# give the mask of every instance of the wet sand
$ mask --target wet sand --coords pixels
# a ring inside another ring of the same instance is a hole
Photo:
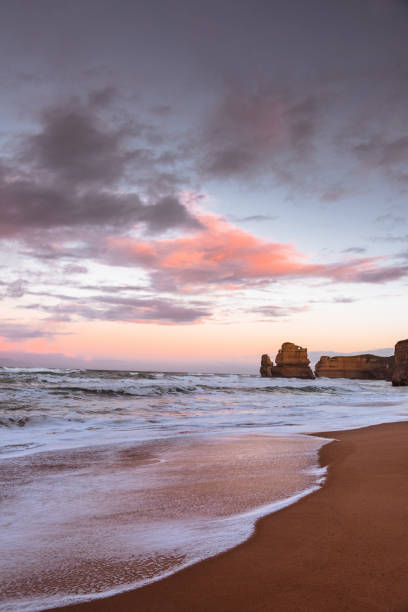
[[[260,520],[252,537],[238,547],[192,566],[156,583],[113,597],[61,608],[70,612],[173,611],[306,611],[310,612],[329,611],[408,611],[408,422],[381,425],[357,430],[319,434],[337,440],[320,449],[320,463],[329,466],[327,480],[323,488],[293,505]]]
[[[86,601],[93,592],[101,597],[134,589],[234,547],[249,537],[258,518],[288,504],[283,501],[318,488],[323,473],[317,469],[318,451],[326,440],[309,436],[276,436],[256,434],[183,436],[128,444],[105,445],[41,452],[0,460],[0,612],[15,612],[36,610]]]

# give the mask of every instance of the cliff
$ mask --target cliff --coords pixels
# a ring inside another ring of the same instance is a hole
[[[342,378],[374,380],[392,380],[394,357],[384,357],[368,354],[354,356],[340,356],[332,357],[322,356],[316,365],[315,370],[316,377]]]
[[[283,343],[276,357],[276,366],[267,354],[262,355],[260,373],[262,377],[276,377],[291,378],[314,379],[314,375],[309,365],[310,363],[307,354],[307,349],[301,347],[289,342]]]
[[[392,378],[392,382],[393,386],[408,386],[408,339],[397,342],[395,346],[395,357],[394,370]]]

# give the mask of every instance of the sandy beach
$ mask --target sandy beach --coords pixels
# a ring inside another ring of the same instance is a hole
[[[259,521],[254,534],[249,540],[234,549],[199,563],[154,584],[113,597],[59,609],[84,611],[189,611],[283,610],[309,611],[408,611],[408,558],[407,554],[408,520],[407,510],[408,502],[408,422],[379,425],[357,430],[319,434],[336,440],[320,449],[320,463],[329,466],[326,483],[319,491],[286,508]]]

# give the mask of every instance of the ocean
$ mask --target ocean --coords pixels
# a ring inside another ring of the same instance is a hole
[[[307,433],[342,430],[408,419],[408,387],[393,388],[388,381],[263,379],[259,375],[2,368],[0,372],[0,611],[40,610],[119,592],[152,582],[191,564],[235,546],[250,536],[258,518],[285,506],[322,486],[326,471],[318,465],[318,451],[327,440]]]

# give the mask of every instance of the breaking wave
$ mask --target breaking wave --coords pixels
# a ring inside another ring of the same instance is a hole
[[[350,428],[360,425],[407,418],[407,389],[393,388],[385,381],[362,381],[339,379],[317,379],[313,381],[297,379],[264,379],[257,375],[135,371],[84,370],[41,368],[0,368],[0,448],[14,449],[12,453],[25,452],[27,442],[43,449],[110,443],[118,441],[158,438],[176,434],[190,434],[208,432],[258,431],[265,433],[308,432]]]
[[[183,395],[206,392],[209,393],[225,393],[229,394],[244,393],[258,394],[261,393],[292,394],[321,393],[326,394],[334,394],[339,392],[335,387],[327,387],[323,388],[311,385],[301,387],[289,386],[267,386],[261,387],[239,386],[224,386],[206,385],[152,385],[134,388],[130,386],[123,388],[97,388],[90,386],[73,386],[47,387],[53,394],[61,394],[80,393],[92,395],[150,397],[179,394]]]

